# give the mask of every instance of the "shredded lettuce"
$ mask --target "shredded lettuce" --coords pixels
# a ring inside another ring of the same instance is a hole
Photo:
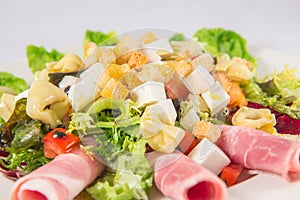
[[[139,121],[142,111],[137,108],[134,102],[127,100],[120,100],[105,98],[101,98],[92,104],[87,113],[73,113],[71,120],[69,130],[78,132],[86,149],[93,153],[95,157],[106,165],[109,168],[105,175],[98,180],[94,185],[87,189],[87,190],[94,199],[116,200],[114,199],[148,199],[147,194],[152,185],[153,179],[153,171],[148,161],[145,156],[146,146],[147,140],[141,136],[139,125]]]
[[[251,80],[246,84],[242,85],[242,89],[248,100],[248,101],[260,104],[262,106],[271,108],[280,113],[286,114],[295,119],[300,119],[300,112],[297,111],[299,110],[293,110],[291,106],[287,105],[287,102],[279,95],[274,95],[270,96],[262,90],[258,83],[253,80]]]
[[[27,89],[28,87],[28,86],[25,80],[21,78],[15,76],[10,73],[6,72],[0,72],[0,98],[4,92],[5,93],[17,94]]]
[[[111,31],[106,34],[102,32],[96,31],[86,30],[84,38],[84,45],[88,44],[89,42],[93,42],[99,46],[108,46],[116,44],[118,42],[118,38],[116,33],[115,31]]]
[[[63,58],[64,54],[59,52],[58,51],[54,49],[51,51],[47,51],[44,47],[40,47],[32,45],[28,45],[26,49],[26,53],[29,67],[34,74],[36,71],[40,71],[46,68],[46,63],[51,62],[57,61]]]
[[[265,80],[258,81],[260,86],[264,92],[265,92],[269,95],[280,95],[284,101],[288,104],[289,103],[291,103],[294,107],[298,105],[300,100],[300,80],[296,75],[297,69],[295,68],[290,68],[286,65],[285,67],[281,72],[277,73],[276,71],[265,79]]]
[[[148,190],[152,185],[152,170],[144,154],[145,150],[146,139],[141,139],[135,142],[129,139],[129,137],[125,137],[122,147],[122,152],[115,158],[111,162],[113,165],[114,173],[108,173],[108,176],[104,176],[104,178],[99,180],[96,184],[88,189],[88,192],[96,199],[110,200],[119,199],[148,199],[147,194]]]
[[[31,119],[26,113],[26,106],[27,100],[26,98],[22,98],[16,102],[15,108],[12,114],[6,123],[2,124],[0,127],[0,149],[5,150],[6,147],[9,146],[14,138],[13,128],[17,125],[20,124],[25,123],[31,120]]]
[[[31,119],[26,113],[26,105],[27,99],[23,98],[16,102],[16,106],[12,115],[7,122],[0,126],[0,149],[9,153],[9,154],[5,160],[5,163],[0,161],[2,165],[11,170],[20,170],[20,173],[26,174],[43,165],[50,161],[44,157],[43,152],[43,146],[41,138],[48,130],[42,123],[41,121]]]
[[[194,35],[194,37],[200,42],[205,44],[204,48],[206,48],[204,49],[212,54],[212,55],[217,56],[223,53],[227,53],[231,57],[240,57],[252,62],[256,67],[256,62],[255,58],[250,55],[247,49],[247,44],[245,39],[237,33],[231,30],[227,30],[222,28],[215,28],[207,29],[209,28],[205,28],[198,30]]]

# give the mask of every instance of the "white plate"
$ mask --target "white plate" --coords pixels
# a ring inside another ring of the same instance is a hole
[[[300,181],[292,183],[288,182],[282,178],[274,175],[262,174],[248,180],[244,182],[229,188],[228,191],[228,200],[263,200],[267,199],[278,200],[286,199],[293,200],[299,199],[300,195]],[[290,55],[275,51],[254,46],[249,47],[251,53],[258,61],[258,67],[257,69],[259,77],[263,77],[268,74],[273,72],[274,68],[280,70],[287,64],[291,67],[296,67],[300,69],[300,59]],[[7,65],[0,67],[0,71],[8,71],[14,74],[25,78],[28,83],[32,80],[32,76],[27,66],[26,60],[20,60],[20,61]],[[5,200],[9,198],[9,193],[13,185],[12,181],[8,180],[2,176],[0,176],[0,197]],[[152,198],[156,200],[169,199],[164,197],[156,191],[154,190]]]

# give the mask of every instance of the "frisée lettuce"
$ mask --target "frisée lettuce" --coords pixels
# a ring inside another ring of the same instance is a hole
[[[73,131],[77,131],[82,138],[82,142],[86,149],[92,153],[94,157],[107,166],[106,172],[98,179],[96,183],[87,190],[94,199],[112,200],[119,199],[147,199],[147,191],[151,188],[153,179],[153,171],[148,161],[145,156],[147,140],[140,135],[139,126],[139,120],[141,112],[136,108],[134,103],[128,100],[120,100],[105,98],[99,98],[90,108],[87,113],[73,113],[69,129]]]

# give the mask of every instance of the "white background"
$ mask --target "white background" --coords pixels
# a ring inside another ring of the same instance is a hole
[[[171,0],[153,0],[149,1],[137,0],[108,0],[104,1],[88,0],[84,1],[70,0],[53,0],[49,1],[29,0],[10,1],[0,0],[0,66],[6,64],[11,63],[21,58],[25,58],[25,49],[28,44],[42,45],[49,49],[55,48],[59,50],[68,47],[81,45],[85,30],[88,29],[105,31],[114,30],[120,32],[143,27],[153,27],[166,28],[192,35],[199,29],[205,27],[222,27],[235,30],[247,39],[248,43],[278,50],[300,57],[300,1],[296,0],[229,0],[225,1],[209,0],[189,0],[185,1]]]

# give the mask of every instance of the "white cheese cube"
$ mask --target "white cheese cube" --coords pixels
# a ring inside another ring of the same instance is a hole
[[[209,90],[201,94],[203,98],[210,110],[212,116],[213,115],[214,115],[221,111],[222,109],[228,105],[230,98],[228,94],[227,94],[219,83],[220,82],[216,82],[213,86],[209,88]]]
[[[62,80],[60,81],[58,85],[60,89],[61,88],[65,88],[72,85],[76,84],[80,79],[78,77],[72,76],[66,75],[68,76],[64,76]]]
[[[131,99],[136,102],[138,102],[138,106],[140,107],[157,102],[161,100],[165,100],[166,99],[166,95],[164,87],[164,84],[161,82],[148,81],[131,90]]]
[[[98,62],[94,64],[87,69],[85,71],[80,74],[80,78],[82,79],[86,78],[90,79],[94,81],[98,81],[100,75],[102,75],[105,69],[105,67],[100,63]]]
[[[186,131],[191,132],[192,132],[194,125],[200,120],[194,108],[191,109],[187,112],[185,116],[183,116],[180,120],[180,126],[186,130]]]
[[[162,58],[153,50],[142,44],[141,44],[139,48],[139,52],[143,54],[147,57],[147,63],[150,63],[157,62],[161,61]]]
[[[99,88],[97,86],[97,82],[99,78],[103,73],[104,69],[103,65],[99,63],[95,63],[94,65],[90,67],[80,75],[81,80],[75,84],[71,86],[68,95],[68,97],[71,103],[74,110],[77,111],[81,111],[89,104],[95,100],[98,96],[100,92]]]
[[[206,103],[202,97],[201,95],[197,94],[191,94],[191,92],[188,96],[188,100],[192,102],[194,106],[196,106],[197,109],[202,112],[208,112],[209,110],[209,109]]]
[[[217,175],[221,172],[224,167],[228,165],[231,161],[223,151],[213,143],[206,138],[203,138],[195,148],[190,152],[188,156],[197,163],[202,166],[208,169]]]
[[[183,79],[183,82],[186,87],[192,94],[199,94],[204,92],[208,90],[214,83],[215,82],[213,77],[211,75],[205,68],[200,66],[201,67],[197,67],[193,72]]]

